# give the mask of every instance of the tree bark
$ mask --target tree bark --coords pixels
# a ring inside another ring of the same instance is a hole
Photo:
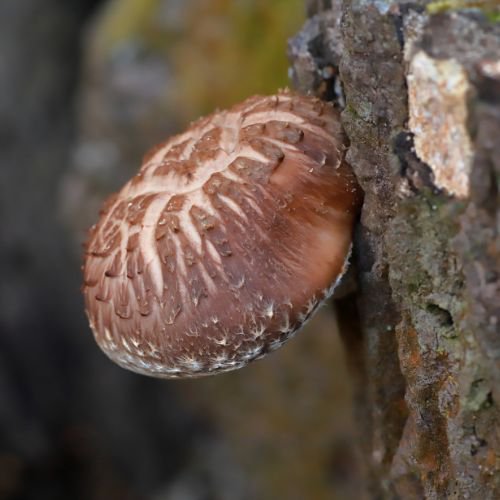
[[[355,239],[354,264],[357,268],[358,288],[355,298],[360,324],[341,316],[342,323],[348,325],[346,348],[358,386],[358,414],[367,478],[368,498],[491,499],[500,497],[500,326],[500,261],[498,184],[500,179],[500,24],[494,22],[497,7],[491,2],[479,2],[476,10],[452,9],[455,2],[441,3],[363,0],[308,1],[309,21],[289,45],[294,85],[300,90],[314,93],[343,105],[342,121],[350,140],[348,156],[366,196]]]

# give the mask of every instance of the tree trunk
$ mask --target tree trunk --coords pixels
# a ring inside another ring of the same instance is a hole
[[[309,22],[289,46],[295,87],[338,101],[344,108],[342,120],[351,142],[348,157],[366,194],[355,242],[354,260],[359,281],[356,299],[360,328],[343,306],[342,323],[350,325],[346,345],[360,396],[357,410],[367,477],[369,498],[489,499],[500,498],[500,369],[500,261],[498,185],[500,178],[500,26],[494,2],[475,2],[477,10],[454,10],[455,0],[447,3],[357,0],[308,1]]]

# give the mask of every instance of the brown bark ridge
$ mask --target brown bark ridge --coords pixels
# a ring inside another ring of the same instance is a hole
[[[488,499],[500,498],[500,261],[498,184],[500,180],[500,23],[494,2],[474,2],[475,9],[454,8],[459,2],[360,0],[308,1],[309,19],[301,32],[288,44],[295,87],[343,104],[343,124],[351,142],[348,157],[366,194],[355,242],[354,258],[358,276],[357,301],[361,332],[350,331],[346,348],[359,382],[359,414],[369,498]],[[361,343],[351,339],[359,333]]]

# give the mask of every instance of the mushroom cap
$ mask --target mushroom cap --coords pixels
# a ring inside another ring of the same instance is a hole
[[[362,195],[350,166],[344,160],[346,144],[338,112],[329,104],[312,97],[285,92],[270,97],[254,96],[226,111],[217,112],[192,124],[186,132],[170,138],[147,154],[138,173],[120,191],[105,202],[98,223],[90,229],[85,251],[83,291],[90,325],[99,346],[116,364],[139,373],[164,378],[196,377],[237,369],[279,347],[301,327],[321,302],[330,295],[345,269],[351,245],[352,229]]]

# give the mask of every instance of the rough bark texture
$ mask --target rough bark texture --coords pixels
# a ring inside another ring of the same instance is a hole
[[[498,188],[500,169],[500,29],[487,10],[438,10],[424,2],[352,0],[342,1],[309,1],[310,20],[289,46],[295,86],[344,103],[343,123],[351,141],[349,159],[366,194],[355,246],[355,260],[358,270],[359,288],[357,293],[361,342],[348,341],[348,354],[358,372],[360,400],[358,410],[371,498],[472,498],[491,499],[500,497],[500,407],[500,342],[499,323],[500,293],[498,225],[499,219]]]

